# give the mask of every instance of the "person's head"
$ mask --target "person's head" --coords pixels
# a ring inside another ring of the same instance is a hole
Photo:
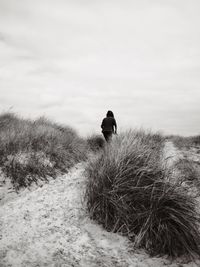
[[[106,115],[108,117],[114,117],[114,116],[113,112],[109,110]]]

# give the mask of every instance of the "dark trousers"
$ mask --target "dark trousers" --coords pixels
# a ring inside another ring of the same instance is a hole
[[[112,136],[112,132],[110,131],[104,131],[103,134],[106,141],[109,142],[111,140]]]

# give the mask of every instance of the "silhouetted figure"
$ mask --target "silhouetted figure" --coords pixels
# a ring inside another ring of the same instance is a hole
[[[105,139],[108,142],[112,137],[112,133],[117,134],[117,127],[116,120],[115,120],[113,112],[109,110],[107,113],[106,118],[104,118],[101,125],[102,131],[103,134]]]

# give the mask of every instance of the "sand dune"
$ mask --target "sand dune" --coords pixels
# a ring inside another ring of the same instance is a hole
[[[160,267],[164,266],[179,267],[177,266],[191,267],[200,266],[200,262],[186,262],[183,258],[173,261],[165,257],[152,258],[142,250],[134,250],[129,240],[125,237],[115,234],[107,232],[94,222],[90,220],[87,214],[83,198],[85,182],[84,169],[86,163],[79,163],[67,174],[50,181],[42,186],[31,191],[22,192],[1,203],[0,208],[0,266],[21,266],[25,267],[48,266],[70,266],[95,267],[99,266],[120,267]],[[181,155],[171,142],[166,143],[163,153],[165,160],[169,166],[175,162]]]

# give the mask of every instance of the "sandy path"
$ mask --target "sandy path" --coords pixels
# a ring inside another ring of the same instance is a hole
[[[165,258],[151,258],[143,251],[131,251],[131,245],[126,238],[116,234],[106,232],[101,227],[90,220],[87,215],[85,209],[82,199],[85,184],[84,169],[84,164],[79,164],[71,170],[71,172],[52,181],[40,188],[12,200],[0,206],[0,266],[20,266],[24,267],[53,266],[70,266],[97,267],[101,266],[110,267],[154,267],[171,266],[175,267],[182,266],[193,267],[198,265],[193,263],[185,264],[180,264],[176,262],[171,262]]]
[[[169,168],[173,167],[174,163],[175,165],[177,161],[181,158],[182,158],[182,154],[181,151],[178,150],[171,141],[167,141],[164,146],[163,153],[163,163]]]
[[[171,174],[169,177],[170,181],[168,182],[176,184],[180,179],[182,176],[182,175],[176,165],[179,161],[179,160],[183,159],[183,156],[182,151],[181,151],[177,148],[175,146],[172,141],[166,141],[163,150],[162,162],[163,166],[169,170]]]

